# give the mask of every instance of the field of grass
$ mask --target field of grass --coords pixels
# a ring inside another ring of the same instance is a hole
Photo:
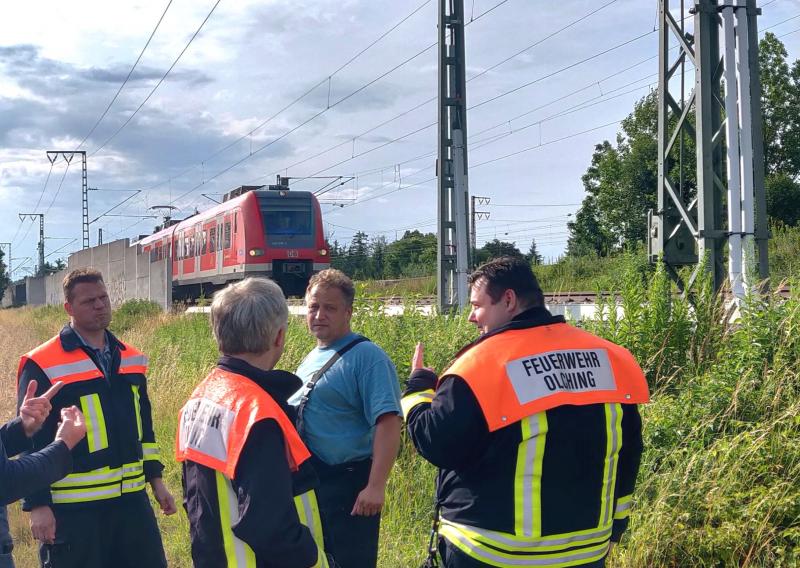
[[[613,567],[800,567],[800,296],[781,303],[772,297],[750,302],[736,326],[723,326],[723,308],[708,292],[699,289],[694,306],[670,296],[668,283],[661,272],[645,278],[633,263],[620,280],[626,319],[586,323],[592,330],[629,347],[646,370],[654,401],[643,409],[645,450],[630,530],[608,564]],[[180,492],[180,469],[171,458],[178,408],[215,361],[216,353],[206,317],[157,314],[143,305],[123,307],[111,327],[151,356],[149,382],[157,434],[167,466],[165,479],[177,497]],[[391,478],[382,526],[380,567],[407,568],[421,564],[428,535],[434,472],[405,441]],[[427,317],[408,311],[404,317],[382,317],[377,307],[364,303],[355,315],[353,327],[383,347],[396,363],[401,381],[407,376],[413,345],[420,340],[426,344],[426,361],[441,371],[458,348],[476,336],[464,315]],[[64,321],[59,308],[0,310],[0,336],[4,337],[0,360],[5,396],[0,399],[3,419],[13,414],[13,387],[17,356],[55,333]],[[159,518],[170,566],[189,567],[187,519],[181,510],[176,516]],[[15,504],[10,515],[18,567],[35,567],[35,553],[25,518]],[[278,366],[292,371],[313,343],[298,319],[290,323],[286,353]]]

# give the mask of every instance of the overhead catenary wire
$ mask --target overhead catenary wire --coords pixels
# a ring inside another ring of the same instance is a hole
[[[221,170],[209,178],[194,186],[177,197],[170,202],[171,204],[176,202],[192,193],[207,183],[226,173],[259,153],[303,127],[334,108],[345,102],[374,84],[415,59],[436,46],[439,42],[434,43],[412,55],[338,100],[330,104],[301,123],[256,149],[251,152],[232,164]],[[483,13],[482,16],[492,11],[492,8]],[[499,5],[503,4],[509,0],[503,0]],[[476,17],[474,21],[478,21],[479,17]]]
[[[358,52],[343,64],[320,80],[279,110],[264,120],[248,132],[232,142],[212,153],[201,161],[170,178],[175,179],[182,177],[229,149],[251,136],[280,115],[297,104],[318,88],[326,83],[395,30],[432,1],[426,0],[424,2],[378,37],[367,46]],[[147,190],[155,189],[168,182],[165,180],[147,188]]]
[[[187,43],[167,70],[162,76],[157,83],[137,108],[123,123],[115,132],[89,155],[94,156],[118,135],[133,119],[149,100],[164,81],[183,56],[215,11],[221,0],[217,0],[198,28],[196,30]]]
[[[345,140],[300,161],[279,169],[271,173],[251,181],[274,176],[281,172],[298,166],[348,144],[369,134],[411,113],[436,100],[436,96],[427,99],[381,123]],[[617,0],[613,0],[570,22],[558,30],[530,44],[523,49],[493,65],[489,68],[466,80],[468,82],[484,75],[488,70],[492,70],[533,48],[563,32],[614,3]],[[427,125],[428,129],[435,123]],[[429,48],[435,46],[433,43]],[[488,10],[485,14],[492,10]]]
[[[156,33],[172,3],[173,0],[169,0],[159,19],[133,65],[115,94],[105,109],[90,130],[84,137],[82,141],[78,145],[76,149],[80,149],[87,140],[94,132],[118,98],[121,92],[131,77],[134,71],[138,65]]]

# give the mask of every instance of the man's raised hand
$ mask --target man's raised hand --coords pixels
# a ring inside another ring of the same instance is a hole
[[[61,381],[55,383],[44,393],[38,397],[35,396],[38,385],[36,380],[31,380],[28,385],[19,412],[25,434],[28,437],[33,436],[41,427],[52,409],[51,400],[60,390],[64,386]]]
[[[411,367],[413,371],[420,369],[424,369],[429,371],[433,371],[433,369],[429,367],[424,366],[424,346],[422,342],[418,342],[416,345],[414,354],[412,358],[412,363]]]

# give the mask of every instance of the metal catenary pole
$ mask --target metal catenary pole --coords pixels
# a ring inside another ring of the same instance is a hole
[[[468,212],[469,208],[466,97],[464,29],[464,0],[439,0],[439,16],[438,37],[439,41],[438,134],[437,186],[438,194],[437,300],[440,312],[465,307],[468,301],[466,279],[470,264]]]
[[[693,0],[693,34],[686,33],[684,27],[684,0],[680,2],[680,25],[673,15],[671,0],[660,0],[659,60],[658,209],[649,214],[648,250],[652,261],[661,258],[682,290],[689,288],[704,268],[711,273],[716,290],[727,280],[736,296],[741,298],[752,285],[755,271],[762,279],[768,276],[767,240],[768,236],[764,192],[764,162],[756,17],[759,13],[755,0]],[[689,60],[695,67],[695,88],[687,97],[682,87],[676,101],[678,79],[675,75]],[[696,169],[692,172],[683,150],[685,141],[694,142],[696,151]],[[695,269],[687,282],[679,274],[680,267],[695,265]],[[675,59],[670,58],[673,42],[679,51]],[[724,40],[724,58],[720,52],[720,34]],[[728,249],[727,276],[723,250]],[[759,254],[756,262],[753,241],[758,245]]]
[[[55,162],[61,155],[69,165],[75,155],[80,155],[82,160],[82,189],[81,193],[82,213],[82,248],[86,249],[90,247],[89,226],[88,189],[87,156],[85,151],[72,151],[54,150],[46,152],[47,157],[51,164]]]
[[[36,213],[20,213],[19,217],[21,221],[27,219],[35,220],[39,218],[39,227],[40,231],[38,247],[38,262],[37,275],[43,275],[45,267],[44,244],[45,240],[44,225],[44,214]]]

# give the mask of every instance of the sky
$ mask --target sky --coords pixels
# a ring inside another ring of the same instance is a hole
[[[274,183],[276,174],[293,176],[292,189],[319,190],[328,240],[346,244],[358,230],[393,240],[409,230],[436,231],[436,188],[435,181],[437,65],[437,1],[335,0],[182,0],[61,3],[49,1],[9,3],[0,24],[0,243],[11,242],[15,278],[35,268],[39,226],[18,213],[44,213],[47,260],[63,257],[81,246],[81,159],[48,161],[47,150],[86,150],[92,246],[102,228],[104,241],[148,234],[159,220],[153,206],[172,205],[176,219],[214,205],[224,192],[239,186]],[[465,0],[470,195],[490,198],[477,208],[489,214],[477,221],[477,245],[495,238],[513,242],[525,253],[533,237],[545,259],[562,255],[568,238],[567,224],[585,196],[580,178],[589,166],[595,143],[615,139],[619,123],[657,82],[656,0]],[[800,55],[800,0],[766,0],[758,28],[776,33],[786,45],[791,61]],[[110,108],[110,104],[141,54],[141,59]]]

